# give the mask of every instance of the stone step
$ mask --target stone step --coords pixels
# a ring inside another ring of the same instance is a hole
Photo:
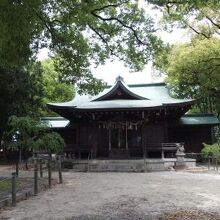
[[[200,166],[197,166],[193,167],[189,167],[185,169],[185,171],[190,172],[201,172],[208,171],[208,168],[206,167]]]
[[[105,172],[103,171],[120,172],[139,172],[143,171],[143,164],[142,166],[138,165],[128,164],[123,164],[119,163],[117,164],[113,164],[107,163],[109,164],[89,164],[88,169],[88,171],[94,171],[101,172],[99,171]]]

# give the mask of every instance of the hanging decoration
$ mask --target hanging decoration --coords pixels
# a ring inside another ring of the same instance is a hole
[[[128,129],[129,130],[133,130],[133,129],[137,130],[139,126],[141,126],[143,123],[143,121],[139,121],[133,122],[129,121],[123,122],[109,122],[105,121],[107,122],[98,122],[98,128],[107,129],[120,129],[124,130]]]

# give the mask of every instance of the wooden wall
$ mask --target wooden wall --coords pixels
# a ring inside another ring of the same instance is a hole
[[[149,146],[152,144],[168,142],[184,142],[186,152],[191,153],[197,153],[201,152],[203,142],[208,143],[212,143],[213,139],[212,130],[212,126],[182,126],[168,127],[168,140],[166,140],[165,135],[165,128],[163,123],[159,123],[155,124],[151,123],[152,124],[145,124],[142,130],[141,126],[136,129],[128,130],[128,148],[130,152],[131,157],[143,157],[143,145]],[[99,158],[107,158],[109,155],[109,132],[107,128],[100,128],[92,124],[74,124],[74,126],[58,130],[58,131],[62,136],[65,140],[66,144],[66,149],[70,150],[77,152],[77,157],[88,158],[88,155],[91,151],[92,155],[92,158],[98,157]],[[112,132],[116,137],[112,137],[112,148],[116,147],[118,146],[113,146],[117,138],[117,131],[114,132],[116,133]],[[121,148],[125,148],[125,142],[122,142]],[[125,137],[122,130],[122,138],[126,138]],[[79,157],[79,151],[81,155]]]
[[[185,144],[185,151],[188,153],[200,153],[203,147],[202,143],[206,143],[211,144],[212,142],[212,127],[208,126],[180,126],[182,127],[177,127],[169,128],[169,141],[172,142],[184,142]]]

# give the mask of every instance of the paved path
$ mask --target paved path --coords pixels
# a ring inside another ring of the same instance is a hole
[[[196,210],[201,210],[209,212],[220,212],[220,174],[194,174],[183,172],[167,172],[145,173],[82,173],[66,172],[64,176],[65,183],[45,192],[40,193],[39,195],[18,203],[16,207],[5,211],[0,214],[0,219],[14,219],[18,220],[23,219],[42,220],[55,219],[133,219],[155,219],[157,215],[166,212],[191,209]],[[155,218],[148,217],[153,215]]]

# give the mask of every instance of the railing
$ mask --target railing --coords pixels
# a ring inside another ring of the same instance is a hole
[[[88,161],[90,160],[92,156],[92,152],[90,151],[89,151],[88,155],[88,159],[87,157]]]
[[[124,153],[128,154],[128,152],[130,156],[136,153],[138,153],[139,154],[134,156],[138,157],[137,156],[141,157],[143,154],[143,150],[145,151],[145,155],[146,154],[154,152],[160,152],[161,156],[161,158],[165,158],[166,155],[168,155],[168,153],[174,157],[179,145],[183,145],[183,143],[150,143],[145,146],[145,149],[144,149],[140,146],[135,149],[136,148],[129,148],[129,151],[124,152]],[[77,155],[78,156],[77,158],[81,159],[81,154],[84,154],[84,158],[90,160],[91,158],[91,150],[90,146],[86,145],[79,145],[77,146],[73,145],[69,145],[64,149],[65,155],[66,153],[66,158],[70,158],[74,159]],[[112,157],[114,153],[114,149],[113,148],[109,155],[108,149],[105,153],[105,150],[108,148],[103,148],[99,153],[104,154],[102,155],[107,154],[105,155],[106,159],[108,156]],[[123,150],[122,148],[121,151],[119,149],[119,155]],[[114,157],[116,157],[115,154]]]
[[[81,159],[81,154],[86,154],[88,153],[89,155],[91,147],[87,145],[74,145],[68,144],[64,149],[65,157],[68,158],[75,159],[76,157],[80,159]],[[83,158],[86,158],[90,155],[87,156]]]
[[[11,177],[7,176],[8,177],[2,177],[0,180],[0,184],[2,189],[0,191],[0,202],[3,202],[7,200],[8,199],[8,195],[10,195],[11,199],[11,203],[14,207],[16,204],[16,173],[14,172]]]
[[[28,169],[23,169],[23,167],[17,164],[9,167],[5,171],[1,171],[0,176],[0,205],[3,206],[12,204],[11,205],[15,206],[17,200],[23,199],[31,195],[38,195],[38,188],[41,190],[45,188],[51,188],[53,183],[57,182],[52,176],[52,172],[54,169],[58,172],[59,184],[63,182],[62,176],[61,165],[61,157],[59,156],[53,161],[50,159],[46,159],[43,157],[39,157],[35,155],[28,163]],[[17,172],[12,172],[15,171]]]
[[[145,148],[147,155],[150,152],[160,152],[161,154],[161,158],[164,159],[165,157],[165,152],[168,152],[173,154],[174,156],[174,152],[175,154],[178,148],[178,145],[183,145],[183,143],[152,143],[147,145],[146,146],[146,150]]]

